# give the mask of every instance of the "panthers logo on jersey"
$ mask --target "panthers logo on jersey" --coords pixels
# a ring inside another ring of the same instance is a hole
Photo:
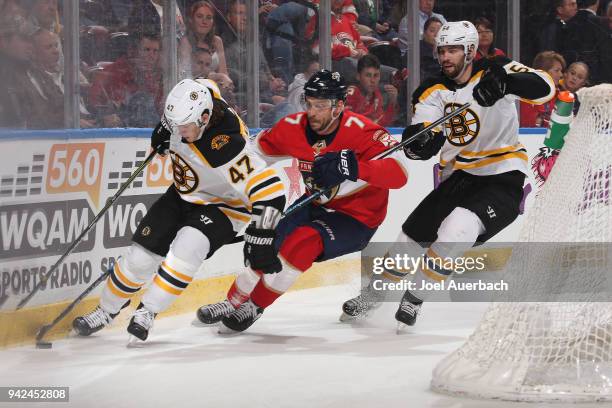
[[[316,193],[322,189],[322,188],[315,184],[313,180],[312,174],[312,162],[308,161],[300,160],[298,162],[298,168],[302,176],[306,190],[310,194]],[[339,186],[335,186],[327,193],[322,195],[319,199],[315,200],[318,204],[324,204],[332,200],[337,194],[339,190]]]
[[[175,187],[180,194],[188,194],[197,189],[199,179],[196,173],[182,157],[171,151],[171,158],[173,165],[173,174]]]
[[[480,120],[474,111],[468,108],[460,114],[452,118],[445,123],[445,134],[449,143],[455,146],[466,146],[476,139],[480,130]],[[445,115],[450,113],[462,105],[455,103],[447,103],[444,108],[444,113]]]

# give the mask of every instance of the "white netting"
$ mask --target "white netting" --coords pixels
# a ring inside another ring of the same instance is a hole
[[[612,240],[612,85],[607,84],[579,90],[580,109],[566,138],[566,142],[553,170],[527,215],[519,241],[533,244],[521,244],[520,256],[512,256],[504,276],[514,292],[529,292],[538,302],[508,302],[492,304],[475,331],[464,345],[441,361],[433,371],[432,390],[477,397],[530,401],[558,400],[563,401],[595,401],[612,400],[612,257],[610,249]],[[598,243],[574,245],[566,243]],[[568,297],[577,301],[567,302]]]

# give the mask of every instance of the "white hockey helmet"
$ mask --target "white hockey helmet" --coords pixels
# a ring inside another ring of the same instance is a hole
[[[213,102],[210,90],[205,86],[191,79],[184,79],[177,84],[170,92],[166,99],[164,114],[170,125],[177,126],[194,123],[202,130],[210,120],[213,109]],[[207,123],[203,122],[202,117],[203,113],[208,113],[209,117]]]
[[[465,55],[464,64],[466,65],[473,61],[479,42],[479,36],[476,28],[470,21],[461,21],[457,22],[448,22],[442,25],[435,38],[434,57],[438,59],[438,47],[454,45],[458,45],[463,46]]]

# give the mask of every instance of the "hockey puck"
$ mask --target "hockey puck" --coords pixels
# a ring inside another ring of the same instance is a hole
[[[52,348],[52,343],[50,342],[37,342],[36,345],[37,348],[42,349],[48,349]]]

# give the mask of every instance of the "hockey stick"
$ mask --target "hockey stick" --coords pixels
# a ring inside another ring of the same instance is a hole
[[[440,118],[412,136],[383,152],[378,156],[377,156],[372,159],[381,159],[386,157],[409,144],[415,140],[421,135],[461,113],[471,106],[471,102],[467,102],[448,114]],[[282,216],[283,218],[298,210],[331,191],[341,184],[338,184],[327,189],[318,191],[311,195],[289,206]],[[243,235],[234,238],[234,239],[230,244],[241,242],[244,240]]]
[[[39,330],[36,336],[36,348],[51,348],[53,343],[42,341],[44,336],[59,322],[67,315],[71,312],[74,307],[79,303],[101,283],[109,276],[113,268],[112,265],[103,273],[72,302],[49,324],[42,326]]]
[[[64,260],[68,256],[95,225],[97,222],[119,197],[129,186],[132,182],[135,179],[157,154],[157,150],[153,150],[149,155],[122,185],[115,195],[107,200],[106,204],[83,231],[73,242],[55,264],[47,272],[27,296],[18,303],[16,310],[23,308],[28,301],[35,295],[48,280],[55,271]]]
[[[440,118],[412,136],[395,145],[373,159],[381,159],[386,157],[416,140],[418,137],[450,119],[460,114],[472,105],[469,101],[455,110]],[[339,184],[323,190],[320,190],[305,198],[304,199],[289,206],[283,215],[285,217],[309,204],[313,201],[328,193],[341,184]]]

